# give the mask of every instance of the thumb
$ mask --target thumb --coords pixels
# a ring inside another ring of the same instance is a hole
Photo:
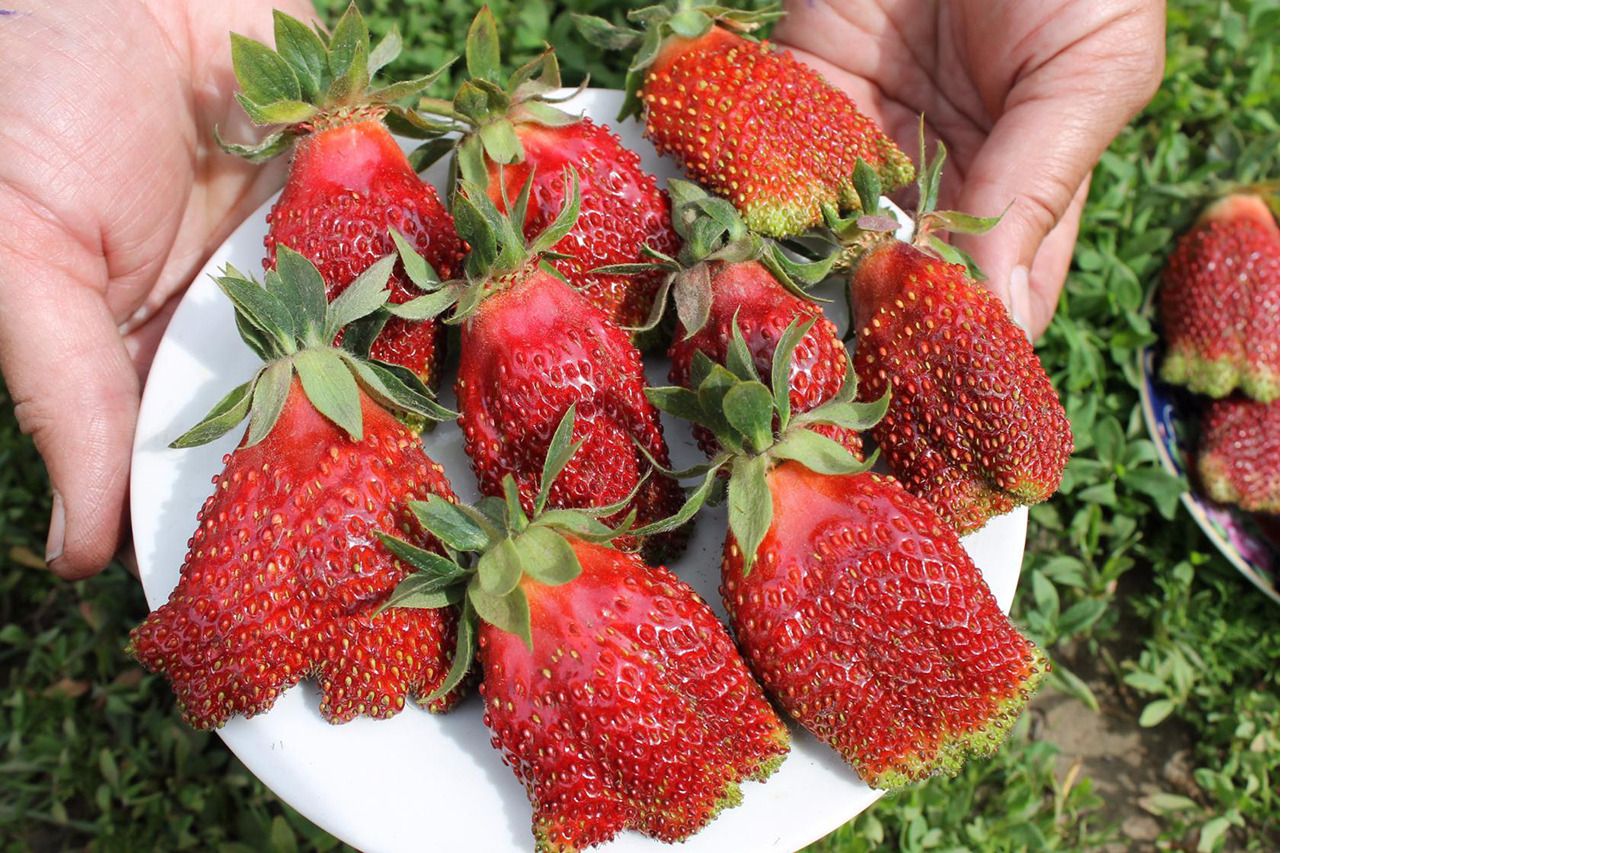
[[[1028,312],[1030,288],[1039,289],[1048,283],[1029,280],[1045,271],[1034,266],[1042,242],[1059,224],[1071,208],[1084,177],[1101,149],[1062,105],[1032,100],[1007,111],[997,122],[967,170],[952,207],[976,216],[1003,215],[996,227],[981,235],[958,235],[951,241],[971,255],[987,275],[986,285],[1014,311],[1014,319],[1029,329],[1037,318],[1018,316],[1018,311]]]
[[[24,274],[17,254],[0,258],[0,370],[16,405],[16,415],[23,431],[32,436],[48,470],[53,490],[53,511],[44,553],[51,569],[64,578],[77,580],[97,573],[111,560],[122,533],[124,502],[138,401],[138,379],[102,294],[83,284],[90,276],[69,274],[48,262],[29,264]]]

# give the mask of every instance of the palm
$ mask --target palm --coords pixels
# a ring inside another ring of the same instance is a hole
[[[926,115],[929,134],[950,147],[939,202],[980,216],[1009,211],[1003,225],[984,237],[958,238],[987,271],[990,287],[1006,300],[1014,268],[1028,267],[1030,285],[1023,315],[1035,334],[1049,321],[1072,255],[1088,173],[1124,121],[1137,111],[1156,88],[1162,61],[1163,11],[1155,0],[1028,0],[1022,3],[987,3],[982,0],[788,0],[788,14],[776,31],[776,39],[846,92],[908,151],[918,151],[917,115]]]

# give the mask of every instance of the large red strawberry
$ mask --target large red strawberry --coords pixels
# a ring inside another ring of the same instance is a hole
[[[552,249],[561,256],[553,261],[566,280],[622,326],[641,326],[646,320],[660,277],[652,272],[630,277],[593,273],[599,267],[636,261],[643,244],[670,255],[679,245],[670,222],[668,198],[652,177],[642,170],[639,157],[625,148],[616,134],[606,126],[551,105],[561,81],[557,58],[549,49],[508,76],[502,74],[495,19],[487,6],[476,16],[468,33],[466,58],[471,79],[463,83],[453,102],[424,102],[424,106],[452,113],[468,128],[456,155],[460,177],[484,189],[500,211],[507,211],[508,202],[527,190],[530,194],[523,234],[531,240],[552,223],[567,204],[572,170],[582,193],[578,222]]]
[[[668,350],[671,382],[697,390],[692,380],[694,357],[700,353],[714,362],[724,362],[734,335],[741,335],[758,374],[770,373],[779,342],[794,324],[805,325],[802,336],[790,352],[790,409],[802,413],[834,398],[849,371],[849,358],[835,327],[802,289],[823,277],[833,260],[805,264],[788,255],[773,241],[748,230],[734,207],[685,181],[671,180],[669,184],[676,206],[676,228],[684,242],[680,257],[673,258],[651,246],[644,250],[656,263],[622,265],[604,270],[635,274],[662,271],[668,272],[656,298],[651,323],[657,323],[667,301],[675,302],[676,330]],[[861,436],[852,429],[820,423],[811,428],[835,440],[858,456],[862,453]],[[712,455],[719,450],[711,432],[694,423],[693,430],[704,450]]]
[[[693,511],[716,483],[715,471],[725,467],[730,532],[724,550],[722,594],[743,654],[776,702],[817,737],[835,748],[872,787],[893,787],[957,769],[967,757],[993,753],[1047,669],[1043,655],[1003,615],[984,580],[952,531],[931,508],[890,477],[873,475],[840,445],[806,428],[821,421],[859,429],[879,419],[886,403],[854,404],[852,386],[823,406],[794,416],[781,403],[787,391],[778,373],[771,385],[704,360],[697,392],[682,388],[657,389],[655,399],[669,411],[696,418],[715,431],[723,450],[684,511]],[[779,364],[791,340],[785,336]]]
[[[1233,396],[1209,402],[1202,416],[1197,467],[1206,494],[1214,500],[1237,505],[1242,509],[1276,514],[1280,512],[1280,461],[1281,449],[1280,400],[1264,403]]]
[[[1031,344],[1000,301],[970,271],[971,260],[933,235],[938,230],[983,231],[995,222],[934,209],[940,168],[929,168],[925,157],[915,235],[909,244],[892,237],[893,219],[877,207],[878,181],[864,165],[856,168],[866,216],[834,224],[848,243],[842,263],[848,266],[857,343],[855,361],[863,401],[892,393],[888,414],[872,431],[895,476],[912,492],[928,501],[953,528],[966,534],[1015,506],[1043,502],[1056,490],[1074,443],[1067,415]]]
[[[1159,377],[1205,395],[1221,398],[1238,388],[1253,399],[1268,403],[1280,394],[1280,230],[1266,202],[1256,195],[1232,195],[1207,208],[1195,226],[1180,238],[1163,272],[1158,302],[1165,334],[1164,356],[1159,366]]]
[[[433,499],[416,505],[422,524],[440,535],[454,561],[396,542],[402,553],[413,553],[420,569],[402,588],[395,604],[432,606],[444,597],[466,599],[453,679],[469,670],[474,654],[482,667],[486,722],[493,744],[524,784],[534,811],[533,829],[539,851],[576,850],[604,842],[628,827],[669,843],[685,839],[741,798],[740,781],[767,778],[788,752],[787,731],[748,672],[720,621],[694,592],[667,570],[605,545],[617,532],[578,510],[544,510],[531,517],[519,506],[515,482],[506,478],[506,501],[484,501],[475,509]],[[558,430],[555,471],[579,445],[571,443],[571,414]],[[470,554],[479,554],[475,569],[464,568]]]
[[[675,157],[699,184],[736,204],[752,229],[774,237],[793,235],[821,223],[824,204],[852,210],[859,201],[849,177],[856,162],[869,163],[889,189],[909,182],[914,174],[912,163],[871,119],[859,112],[850,97],[786,51],[742,35],[781,13],[735,10],[716,4],[698,5],[684,0],[672,0],[629,14],[642,30],[620,28],[598,17],[574,16],[584,37],[609,49],[641,45],[632,64],[626,92],[639,99],[648,136],[661,153]],[[635,112],[634,102],[627,98],[624,115]]]
[[[233,33],[232,45],[241,105],[256,123],[279,127],[256,147],[221,143],[227,149],[257,163],[293,148],[287,184],[268,216],[266,270],[276,267],[276,246],[286,246],[310,259],[332,288],[332,297],[378,259],[395,251],[388,230],[395,229],[446,278],[458,268],[465,250],[437,190],[418,176],[383,120],[420,135],[442,132],[399,104],[429,85],[443,68],[423,78],[391,84],[372,84],[374,72],[399,52],[397,33],[373,48],[362,15],[351,5],[328,37],[282,13],[275,12],[276,50]],[[409,322],[393,318],[377,338],[370,356],[408,368],[429,384],[436,377],[441,326],[435,321]],[[398,272],[389,279],[391,301],[401,303],[419,294]]]
[[[251,716],[269,708],[280,694],[306,676],[315,676],[323,693],[321,712],[331,722],[394,715],[409,696],[421,697],[444,683],[452,659],[454,615],[443,608],[373,614],[406,575],[404,567],[377,541],[376,530],[427,546],[429,541],[406,506],[410,501],[452,494],[442,471],[399,417],[447,418],[409,371],[367,360],[363,354],[385,315],[375,314],[386,301],[392,254],[375,263],[329,305],[321,277],[309,261],[284,249],[264,288],[232,269],[216,280],[234,304],[244,339],[267,363],[173,446],[190,447],[213,441],[248,416],[247,434],[216,477],[170,599],[131,633],[130,652],[146,667],[169,678],[187,723],[213,729],[235,714]],[[349,325],[352,353],[329,343],[350,321],[373,314],[369,332]],[[447,710],[460,694],[443,690],[428,710]]]
[[[452,202],[458,226],[471,245],[465,280],[441,283],[404,242],[399,245],[417,285],[435,292],[393,310],[413,318],[434,316],[455,304],[450,323],[460,328],[460,356],[455,386],[468,455],[483,493],[499,496],[504,477],[515,476],[526,511],[543,502],[564,507],[600,506],[630,499],[626,510],[645,522],[663,518],[681,507],[682,492],[675,480],[655,467],[669,468],[668,452],[658,415],[647,399],[642,361],[627,332],[564,281],[544,255],[573,227],[581,203],[577,188],[555,222],[530,245],[521,234],[525,205],[520,203],[503,216],[482,192],[464,183]],[[565,413],[577,408],[581,451],[546,489],[541,489],[546,452]],[[680,531],[658,539],[649,557],[657,561],[685,544]],[[633,550],[641,543],[628,535],[619,544]]]

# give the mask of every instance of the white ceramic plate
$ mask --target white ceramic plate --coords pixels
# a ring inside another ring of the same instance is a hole
[[[432,716],[412,704],[391,720],[362,719],[334,727],[319,717],[319,692],[306,680],[281,697],[271,710],[251,719],[234,718],[219,730],[220,737],[258,777],[295,809],[333,834],[367,853],[459,850],[532,852],[531,810],[522,786],[490,744],[476,692],[447,716]],[[201,419],[216,401],[255,370],[260,362],[238,338],[229,304],[208,277],[228,263],[252,272],[260,270],[269,201],[228,238],[184,297],[156,354],[142,401],[132,462],[131,528],[147,601],[156,609],[176,586],[186,546],[223,455],[241,438],[239,432],[201,448],[171,451],[166,444]],[[764,783],[743,783],[744,799],[679,848],[681,853],[798,851],[856,815],[881,795],[865,786],[835,753],[795,726],[791,753],[778,772]],[[1027,512],[1022,510],[994,520],[964,542],[1004,609],[1010,607],[1023,552]],[[720,551],[725,525],[723,512],[712,507],[699,516],[689,551],[671,568],[726,618],[718,596]],[[614,122],[623,95],[616,91],[592,89],[580,93],[569,105],[614,128],[660,180],[679,173],[674,163],[656,156],[635,122]],[[441,424],[424,437],[429,454],[444,466],[457,493],[467,500],[478,496],[456,425]],[[701,460],[686,424],[666,417],[665,430],[677,468]],[[625,853],[675,849],[629,831],[597,850]],[[667,360],[652,357],[646,364],[650,382],[667,383]],[[442,162],[426,174],[443,191],[447,166]],[[830,306],[829,315],[843,328],[848,319],[843,305]],[[453,407],[447,381],[440,397]]]

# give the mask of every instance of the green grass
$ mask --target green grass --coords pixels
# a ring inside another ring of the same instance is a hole
[[[1212,552],[1174,500],[1183,486],[1156,466],[1138,408],[1133,353],[1152,333],[1136,314],[1173,238],[1221,186],[1278,177],[1278,12],[1275,3],[1178,0],[1171,5],[1166,83],[1142,116],[1114,143],[1096,172],[1071,275],[1056,321],[1038,346],[1075,422],[1076,450],[1057,498],[1032,513],[1030,547],[1015,613],[1030,634],[1058,651],[1056,686],[1091,703],[1105,689],[1147,725],[1180,725],[1191,737],[1196,789],[1152,798],[1167,828],[1161,847],[1190,850],[1275,849],[1280,810],[1278,611]],[[17,426],[0,385],[0,737],[0,850],[330,850],[341,845],[281,804],[216,739],[181,726],[164,683],[140,670],[122,651],[127,631],[146,614],[136,581],[118,566],[89,581],[65,585],[39,567],[49,508],[44,470]],[[1117,837],[1090,785],[1021,725],[998,756],[879,802],[814,848],[822,853],[1087,850]],[[617,85],[622,61],[579,44],[561,8],[608,12],[631,4],[583,0],[551,4],[496,2],[508,48],[523,56],[551,38],[569,70],[587,69],[599,85]],[[476,3],[386,0],[369,5],[373,25],[397,22],[416,44],[399,60],[403,70],[428,70],[455,51]],[[1108,675],[1088,684],[1061,664],[1099,659]]]

